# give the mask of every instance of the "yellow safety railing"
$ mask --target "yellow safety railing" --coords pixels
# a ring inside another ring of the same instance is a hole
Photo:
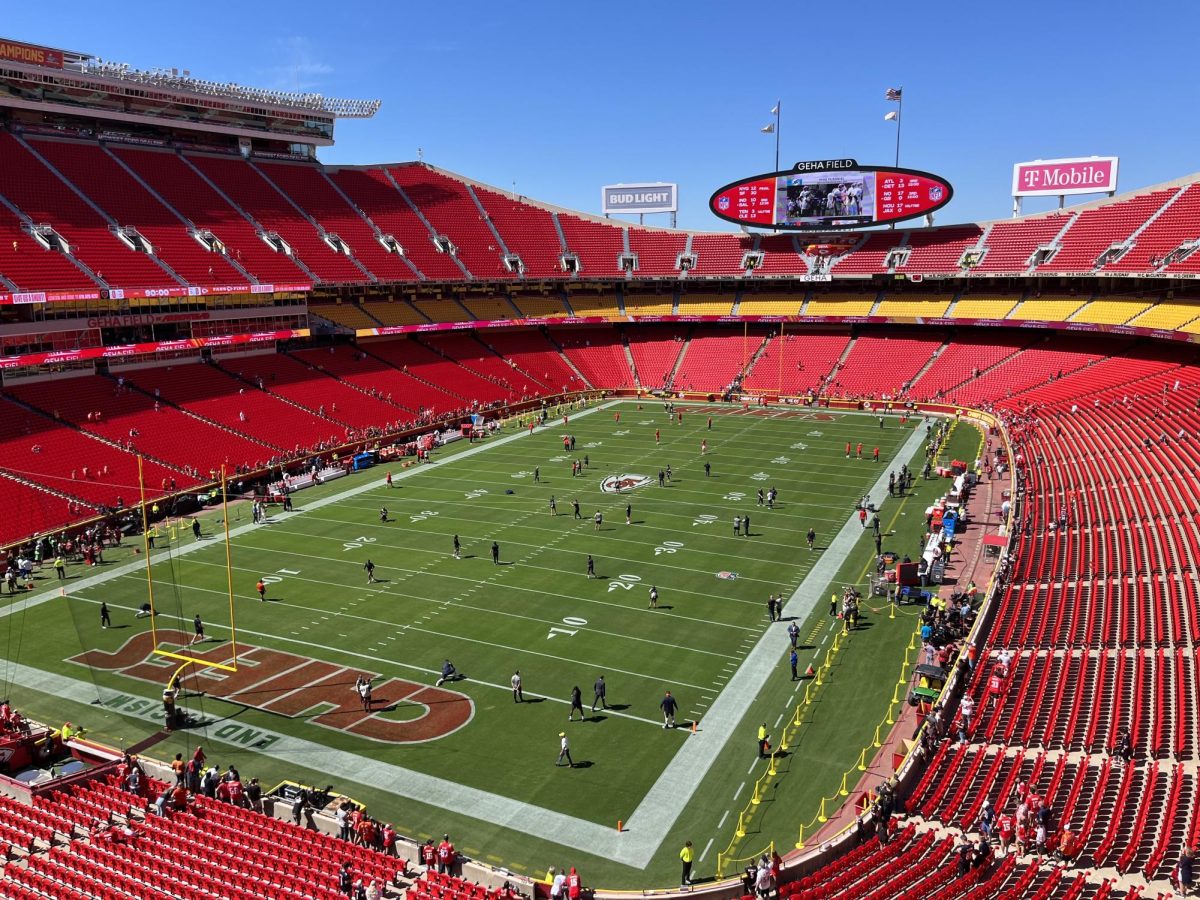
[[[777,763],[780,754],[788,751],[805,719],[805,713],[827,682],[835,660],[844,645],[843,639],[848,634],[844,630],[836,633],[821,663],[816,667],[814,680],[806,682],[803,699],[799,702],[783,727],[779,743],[769,757],[767,770],[755,781],[750,798],[738,815],[735,830],[728,846],[717,856],[717,877],[722,879],[731,864],[739,861],[734,855],[747,832],[747,828],[752,821],[756,810],[766,795],[770,781],[780,773]]]
[[[769,860],[774,855],[775,849],[775,844],[772,840],[762,852],[739,858],[726,858],[724,862],[727,871],[734,872],[740,869],[746,864],[757,863],[762,856],[766,856]],[[723,877],[721,868],[721,860],[719,856],[718,863],[718,878]]]
[[[826,823],[850,792],[850,786],[858,781],[862,773],[868,769],[868,762],[876,750],[882,747],[882,738],[897,719],[896,711],[907,701],[901,690],[908,682],[907,674],[911,664],[911,654],[919,652],[919,624],[910,637],[898,680],[883,720],[875,727],[872,739],[868,745],[862,748],[854,764],[843,773],[838,789],[831,795],[820,799],[818,811],[811,820],[799,826],[798,836],[794,845],[797,850],[805,847],[805,832],[811,835],[814,828]],[[852,819],[841,831],[855,825]],[[868,793],[868,800],[874,796]]]
[[[785,726],[778,748],[772,753],[767,771],[755,783],[750,800],[739,814],[734,834],[725,850],[718,854],[716,876],[720,879],[733,872],[734,867],[758,858],[758,854],[740,858],[734,856],[753,821],[755,812],[762,804],[768,779],[777,775],[776,756],[791,744],[804,721],[804,714],[828,679],[834,659],[842,647],[841,639],[849,633],[844,630],[835,634],[834,640],[812,680],[806,683],[804,697]],[[883,745],[883,739],[898,719],[898,713],[907,701],[907,687],[914,653],[920,658],[919,622],[910,637],[903,662],[885,716],[875,728],[870,743],[861,750],[854,762],[842,775],[838,788],[832,795],[821,797],[817,810],[811,819],[799,825],[795,849],[804,849],[806,837],[828,821],[849,794],[851,784],[856,783],[868,767],[868,761]],[[984,428],[997,422],[996,418],[979,410],[962,409],[952,423],[942,444],[942,452],[947,447],[954,429],[964,416],[976,419]],[[832,841],[856,825],[857,816],[850,819],[843,828],[823,840]],[[914,744],[907,752],[897,771],[902,771],[911,761],[919,745]],[[869,791],[863,796],[868,805],[875,801],[875,792]],[[1012,461],[1012,450],[1005,432],[1001,435]],[[1013,514],[1010,510],[1004,533],[1010,533]],[[985,596],[991,596],[995,582],[994,574]],[[891,604],[890,618],[895,619],[895,604]],[[978,621],[968,639],[974,638],[979,625]],[[987,438],[985,432],[981,437],[980,449]],[[772,852],[773,842],[765,852]]]

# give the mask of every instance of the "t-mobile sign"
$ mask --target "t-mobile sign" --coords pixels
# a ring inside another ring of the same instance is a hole
[[[1089,157],[1049,160],[1040,160],[1015,164],[1013,174],[1013,197],[1102,193],[1116,192],[1118,168],[1118,157]]]

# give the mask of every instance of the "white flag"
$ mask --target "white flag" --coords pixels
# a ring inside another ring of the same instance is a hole
[[[778,115],[779,111],[779,105],[777,104],[769,111],[773,115]]]
[[[884,121],[896,121],[898,118],[898,113],[895,111],[887,113],[884,117]]]
[[[775,132],[775,127],[774,122],[765,126],[760,129],[761,133],[767,134],[771,134]]]

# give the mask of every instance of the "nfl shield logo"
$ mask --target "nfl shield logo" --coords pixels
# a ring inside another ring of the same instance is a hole
[[[928,193],[930,201],[935,202],[940,201],[943,196],[943,189],[940,187],[930,187]]]
[[[723,211],[727,211],[730,205],[730,200],[727,196],[723,196],[718,199],[717,205],[719,209]]]

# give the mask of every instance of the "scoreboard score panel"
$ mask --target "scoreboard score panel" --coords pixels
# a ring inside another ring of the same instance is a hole
[[[779,229],[820,231],[863,228],[902,221],[930,214],[946,205],[953,195],[953,188],[944,178],[923,171],[893,167],[860,166],[851,159],[823,167],[818,163],[798,163],[791,171],[768,173],[740,180],[718,189],[710,198],[710,209],[717,217],[742,225]]]

